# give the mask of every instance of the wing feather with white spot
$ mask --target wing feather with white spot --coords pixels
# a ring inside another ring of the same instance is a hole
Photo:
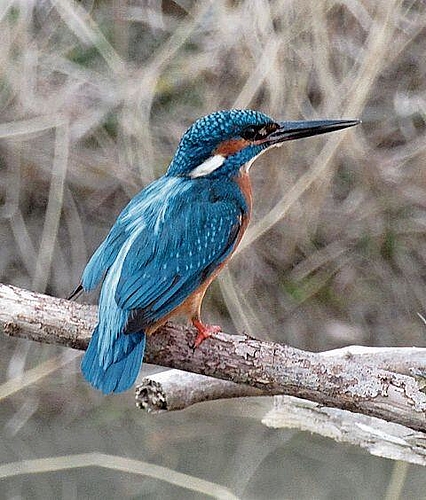
[[[243,214],[242,207],[233,200],[222,200],[217,202],[205,201],[182,205],[179,211],[171,210],[164,213],[165,219],[161,225],[159,233],[153,239],[150,227],[142,231],[131,247],[124,261],[115,296],[118,306],[123,309],[133,310],[134,322],[130,321],[126,329],[126,333],[149,327],[177,307],[209,277],[214,271],[233,252],[241,226]]]

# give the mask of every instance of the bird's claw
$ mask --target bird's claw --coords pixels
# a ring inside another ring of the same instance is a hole
[[[213,334],[218,333],[222,331],[221,327],[217,325],[204,325],[201,321],[197,320],[193,320],[193,324],[197,331],[197,335],[192,346],[193,351],[200,346],[202,342],[208,338]]]

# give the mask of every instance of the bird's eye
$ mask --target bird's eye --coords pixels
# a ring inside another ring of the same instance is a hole
[[[258,127],[252,126],[248,126],[242,131],[241,136],[243,139],[250,140],[254,140],[256,137],[258,131]]]
[[[242,131],[241,136],[244,139],[252,141],[265,139],[265,138],[279,127],[278,124],[272,123],[264,125],[252,125],[247,127]]]

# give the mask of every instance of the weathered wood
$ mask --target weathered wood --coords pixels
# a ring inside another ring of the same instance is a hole
[[[188,372],[171,369],[145,377],[136,388],[136,399],[138,407],[149,412],[156,412],[180,410],[201,402],[218,399],[267,395],[274,395],[274,391],[264,391],[245,385]],[[345,359],[358,364],[374,366],[381,369],[416,377],[418,384],[422,390],[426,385],[426,352],[426,348],[407,347],[391,348],[381,347],[350,346],[318,353],[319,356],[334,360]]]
[[[220,333],[205,341],[194,353],[191,347],[195,335],[194,330],[181,326],[168,324],[149,339],[145,358],[146,362],[180,369],[248,385],[270,393],[280,392],[316,402],[322,405],[344,409],[373,416],[404,425],[416,430],[426,431],[426,396],[419,388],[413,377],[396,373],[370,365],[356,363],[352,359],[328,357],[269,342],[262,342],[245,336]],[[44,342],[54,343],[81,349],[85,348],[96,320],[95,308],[22,290],[11,286],[0,285],[0,321],[6,334]]]
[[[414,376],[422,374],[426,375],[426,348],[408,347],[377,347],[359,346],[353,345],[320,353],[323,357],[336,359],[341,358],[357,363],[373,365],[380,368],[402,374]]]
[[[136,388],[136,403],[139,408],[154,413],[169,411],[182,410],[197,403],[220,399],[226,399],[239,397],[271,395],[269,392],[265,392],[257,388],[246,385],[179,370],[171,369],[145,377],[142,381]]]
[[[416,432],[407,427],[370,416],[362,415],[339,409],[324,407],[316,403],[289,396],[275,396],[274,401],[274,408],[265,415],[262,422],[269,427],[276,428],[295,428],[331,438],[336,441],[349,443],[363,448],[374,455],[395,460],[400,460],[415,464],[426,466],[426,435],[422,432]]]
[[[262,417],[262,423],[273,428],[293,428],[309,432],[364,448],[373,455],[420,465],[426,465],[426,434],[404,426],[373,417],[334,408],[325,407],[317,403],[290,396],[274,396],[273,408]],[[238,397],[271,395],[258,389],[248,386],[182,371],[171,369],[145,377],[136,390],[137,406],[149,412],[160,412],[184,409],[194,404],[215,399]],[[352,354],[372,355],[368,348],[356,348],[351,349]],[[378,358],[385,362],[388,353],[373,348],[373,352],[379,354]],[[330,351],[330,355],[337,356],[348,354],[346,350]],[[401,357],[405,348],[398,350]]]

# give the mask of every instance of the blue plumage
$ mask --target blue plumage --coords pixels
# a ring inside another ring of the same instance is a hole
[[[241,137],[241,132],[251,125],[258,127],[274,123],[272,119],[263,113],[252,110],[241,110],[233,109],[215,112],[199,119],[186,131],[181,140],[168,171],[168,175],[185,175],[209,157],[220,143],[228,139]],[[212,173],[211,177],[224,176],[232,177],[237,174],[240,167],[262,151],[267,145],[253,144],[237,153],[229,157],[225,167]]]
[[[133,335],[121,336],[110,346],[114,349],[114,361],[109,361],[102,365],[99,364],[99,355],[101,340],[99,326],[97,326],[93,333],[91,341],[83,359],[81,366],[82,372],[86,379],[96,388],[107,394],[114,392],[121,392],[130,388],[137,377],[140,369],[145,347],[146,336],[142,333],[138,333]]]
[[[204,291],[219,269],[233,253],[247,225],[251,206],[251,197],[246,165],[265,149],[285,140],[324,132],[318,125],[337,128],[338,122],[315,122],[315,132],[297,122],[285,122],[278,124],[264,114],[249,110],[232,110],[213,113],[195,122],[183,136],[174,157],[166,174],[136,195],[123,210],[106,238],[93,255],[83,273],[81,287],[89,292],[102,282],[99,304],[99,320],[82,363],[83,376],[95,387],[106,393],[121,392],[132,386],[139,372],[144,352],[147,333],[151,333],[173,313],[188,302],[187,312],[199,332],[198,344],[209,335],[209,327],[201,323],[199,312]]]
[[[119,307],[126,310],[138,310],[140,315],[146,317],[146,326],[150,326],[175,308],[193,291],[200,285],[209,268],[215,269],[227,256],[233,247],[241,218],[247,209],[245,201],[235,184],[230,182],[228,187],[220,184],[221,197],[216,199],[214,183],[202,180],[196,183],[188,179],[178,178],[174,191],[158,226],[158,217],[165,204],[157,206],[157,216],[152,218],[139,232],[124,261],[115,296],[116,301]],[[191,205],[187,206],[190,199]]]
[[[206,186],[206,181],[202,179],[195,183],[189,179],[166,175],[153,183],[135,197],[123,211],[104,242],[95,253],[83,273],[82,283],[84,290],[91,290],[105,274],[99,302],[99,321],[82,364],[82,370],[85,377],[95,387],[106,393],[126,390],[134,383],[139,371],[143,355],[145,340],[144,331],[175,309],[223,262],[233,249],[241,218],[246,208],[245,200],[234,183],[230,183],[223,197],[223,186]]]

